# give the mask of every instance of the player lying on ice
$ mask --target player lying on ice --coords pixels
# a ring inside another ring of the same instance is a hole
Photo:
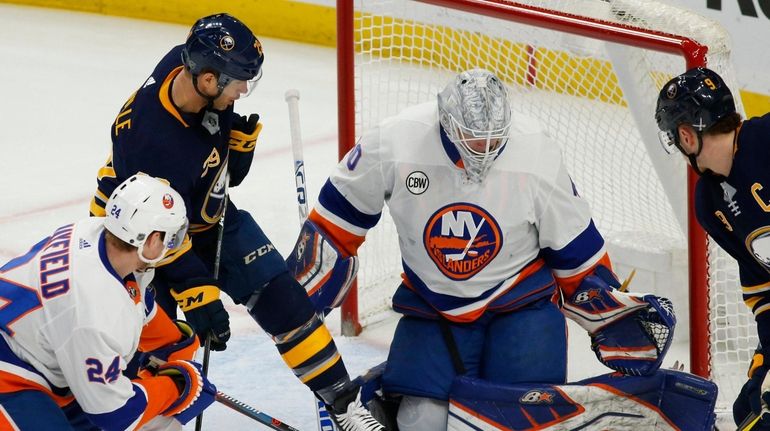
[[[398,231],[404,276],[393,298],[393,309],[402,313],[380,381],[386,402],[378,401],[373,412],[390,429],[410,430],[513,429],[707,430],[713,428],[716,385],[686,373],[658,370],[673,336],[675,320],[671,303],[665,298],[621,292],[601,238],[592,220],[587,202],[581,198],[563,163],[558,145],[533,120],[511,111],[506,88],[498,77],[485,70],[475,69],[459,73],[438,95],[438,101],[411,107],[367,132],[336,168],[320,192],[319,201],[302,230],[288,265],[321,309],[339,305],[357,265],[356,251],[377,221],[386,202]],[[592,348],[601,362],[619,372],[566,385],[567,315],[591,334]]]
[[[25,254],[11,260],[0,268],[0,399],[0,430],[49,430],[94,429],[113,430],[136,429],[152,421],[154,426],[164,426],[174,419],[184,423],[196,416],[215,400],[216,389],[200,372],[200,365],[191,361],[198,346],[197,336],[184,321],[172,321],[154,302],[154,291],[147,288],[153,276],[154,266],[167,252],[181,246],[187,227],[185,204],[179,193],[154,177],[134,175],[118,186],[108,200],[106,217],[92,217],[61,227],[35,245]],[[122,374],[137,349],[168,362],[150,371],[143,369],[140,378],[131,380]]]

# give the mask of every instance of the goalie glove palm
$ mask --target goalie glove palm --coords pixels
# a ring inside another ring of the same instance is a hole
[[[570,298],[566,298],[563,307],[565,315],[587,330],[591,337],[591,347],[600,361],[609,368],[630,375],[648,375],[654,373],[660,366],[671,343],[676,322],[671,302],[667,299],[651,295],[636,295],[615,290],[599,275],[588,275]]]

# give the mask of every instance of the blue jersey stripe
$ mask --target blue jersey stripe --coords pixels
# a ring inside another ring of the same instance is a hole
[[[558,270],[566,270],[578,268],[599,252],[604,245],[604,240],[596,228],[592,220],[585,230],[581,233],[562,249],[556,250],[549,248],[545,248],[541,250],[541,254],[549,267]]]
[[[95,414],[86,413],[91,422],[98,427],[105,430],[125,430],[144,413],[147,406],[147,399],[144,392],[135,384],[133,385],[134,395],[121,407],[113,411],[105,413]]]
[[[369,229],[375,226],[380,219],[381,213],[372,215],[363,213],[354,207],[339,191],[331,182],[327,180],[320,192],[319,201],[326,209],[351,224],[360,228]]]

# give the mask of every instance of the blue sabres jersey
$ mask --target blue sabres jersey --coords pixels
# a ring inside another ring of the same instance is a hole
[[[222,214],[224,191],[224,181],[228,163],[228,138],[232,123],[233,113],[232,105],[226,111],[208,110],[193,114],[183,112],[174,105],[171,97],[172,81],[183,69],[180,45],[172,49],[160,62],[147,80],[124,104],[111,127],[112,155],[98,175],[98,189],[91,206],[91,214],[102,215],[107,200],[117,185],[135,173],[140,172],[168,180],[171,186],[183,196],[187,207],[191,233],[199,232],[213,226]]]
[[[758,323],[760,339],[764,345],[770,345],[770,272],[770,168],[770,114],[745,121],[739,130],[736,139],[736,148],[730,174],[725,178],[702,176],[697,183],[695,206],[698,220],[711,237],[738,262],[744,301],[752,310]]]

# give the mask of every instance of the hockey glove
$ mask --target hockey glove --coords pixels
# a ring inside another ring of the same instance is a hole
[[[165,362],[177,360],[192,360],[195,356],[197,350],[199,346],[199,340],[191,326],[186,322],[179,320],[174,320],[174,322],[180,330],[181,336],[180,340],[176,342],[151,351],[141,353],[139,357],[139,363],[140,369],[137,375],[142,378],[146,378],[154,374],[148,368],[151,362],[150,358],[154,358],[159,359]]]
[[[209,278],[189,279],[183,286],[176,287],[171,289],[171,294],[185,315],[186,319],[198,335],[202,344],[207,335],[211,335],[211,349],[217,351],[225,351],[226,343],[230,337],[229,316],[219,298],[220,292],[216,280]]]
[[[750,429],[757,431],[770,431],[770,392],[770,379],[767,375],[770,364],[770,352],[760,349],[754,353],[748,374],[750,378],[743,386],[739,395],[733,405],[733,414],[735,422],[738,426],[752,413],[761,416],[760,420]]]
[[[348,292],[356,275],[358,267],[358,258],[354,256],[344,257],[330,239],[310,221],[305,221],[300,233],[298,240],[286,261],[290,273],[307,292],[317,312],[321,312],[325,314],[341,304]]]
[[[202,366],[196,362],[176,360],[157,367],[157,375],[170,377],[176,385],[179,392],[179,397],[165,410],[160,413],[164,416],[174,416],[180,423],[185,424],[198,415],[215,401],[217,389],[202,373]]]
[[[593,275],[586,276],[572,296],[564,300],[563,308],[565,315],[583,327],[591,335],[591,347],[600,361],[607,367],[628,375],[648,375],[654,373],[660,366],[671,343],[676,322],[671,302],[667,299],[651,295],[638,295],[622,292],[611,287],[619,285],[611,272],[603,266],[598,268]]]
[[[262,129],[262,123],[259,123],[259,114],[251,114],[248,118],[245,116],[240,116],[234,115],[232,126],[229,137],[229,147],[231,151],[246,152],[252,152],[254,150],[258,136]]]

